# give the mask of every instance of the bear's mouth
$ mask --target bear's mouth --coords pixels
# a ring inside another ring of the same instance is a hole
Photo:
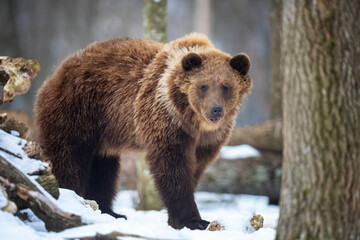
[[[209,117],[211,118],[206,118],[208,122],[215,124],[221,119],[218,117]]]

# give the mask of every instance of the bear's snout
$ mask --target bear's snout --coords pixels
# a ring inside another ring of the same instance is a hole
[[[221,118],[223,114],[223,109],[221,105],[216,105],[212,107],[210,111],[212,116],[213,117],[217,118]]]
[[[209,121],[209,122],[214,124],[218,122],[223,115],[223,109],[221,105],[216,105],[212,107],[211,107],[210,111],[211,115],[212,116],[206,119]]]

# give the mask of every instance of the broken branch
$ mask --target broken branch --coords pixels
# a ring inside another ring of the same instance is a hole
[[[50,231],[56,231],[56,232],[64,230],[68,228],[84,225],[81,220],[80,216],[65,212],[48,199],[25,175],[5,159],[0,156],[0,183],[5,186],[10,200],[14,201],[19,206],[25,206],[31,209],[37,217],[44,221],[46,229]]]

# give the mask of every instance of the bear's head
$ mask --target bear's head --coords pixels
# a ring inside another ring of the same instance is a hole
[[[182,58],[182,66],[183,72],[180,87],[180,91],[187,96],[188,102],[192,109],[196,114],[202,128],[209,130],[218,128],[223,122],[234,118],[243,101],[244,96],[249,92],[252,85],[251,81],[247,74],[250,68],[250,59],[246,54],[241,53],[231,57],[218,51],[210,51],[202,54],[193,53],[189,53]]]
[[[167,62],[167,67],[160,81],[161,95],[168,97],[159,99],[168,106],[167,107],[171,112],[176,111],[176,116],[186,123],[204,130],[215,130],[224,124],[235,119],[238,110],[241,106],[245,96],[251,91],[252,83],[248,73],[250,69],[250,59],[246,54],[240,53],[232,57],[214,48],[212,44],[202,35],[191,35],[176,41],[169,46]]]

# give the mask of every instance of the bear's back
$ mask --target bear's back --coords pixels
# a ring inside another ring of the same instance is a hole
[[[140,78],[142,76],[144,68],[152,61],[155,56],[162,48],[163,44],[155,42],[138,39],[124,38],[117,38],[101,42],[95,42],[84,49],[71,56],[63,62],[62,67],[68,72],[72,74],[71,78],[86,81],[99,81],[103,83],[105,81],[110,81],[114,83],[120,82],[124,80],[132,80]]]
[[[47,79],[39,91],[35,106],[35,120],[38,132],[38,141],[43,145],[47,144],[49,135],[57,135],[69,141],[77,141],[70,136],[82,136],[81,138],[90,139],[100,136],[100,141],[107,145],[109,141],[116,145],[120,141],[129,141],[121,138],[126,136],[132,138],[130,132],[134,131],[132,109],[139,87],[139,80],[143,77],[143,73],[147,66],[162,48],[164,44],[138,39],[125,39],[118,38],[100,42],[96,42],[81,50],[63,61],[56,71],[54,75]],[[131,145],[135,140],[130,140]]]

